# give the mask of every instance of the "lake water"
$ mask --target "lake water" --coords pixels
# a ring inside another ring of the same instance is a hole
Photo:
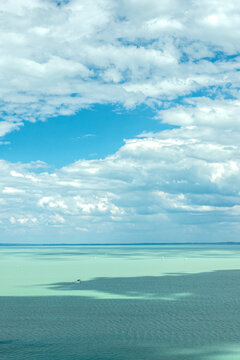
[[[94,246],[24,247],[0,247],[0,360],[136,360],[240,360],[240,245],[190,246],[180,246]],[[80,284],[74,283],[77,278],[82,279]]]

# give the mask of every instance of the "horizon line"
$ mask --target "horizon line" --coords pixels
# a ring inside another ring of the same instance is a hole
[[[236,242],[230,241],[232,242],[200,242],[202,243],[194,242],[171,242],[169,243],[165,242],[157,243],[110,243],[112,244],[106,243],[0,243],[0,247],[3,246],[56,246],[145,246],[164,245],[162,246],[171,245],[223,245],[240,245],[240,242]]]

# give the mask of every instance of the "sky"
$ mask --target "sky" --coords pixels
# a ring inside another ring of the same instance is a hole
[[[170,0],[166,1],[150,0],[7,0],[0,3],[0,225],[0,243],[112,243],[197,242],[240,241],[240,57],[240,8],[237,0]]]

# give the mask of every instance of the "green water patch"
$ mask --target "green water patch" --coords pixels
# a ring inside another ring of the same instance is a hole
[[[57,295],[84,296],[88,295],[94,297],[125,297],[130,295],[98,289],[94,290],[95,278],[132,278],[157,277],[169,275],[191,274],[215,271],[240,269],[240,246],[185,246],[152,246],[92,247],[66,247],[4,247],[0,247],[0,296],[48,296]],[[77,278],[82,278],[84,286],[89,286],[85,291],[72,291],[71,286]],[[98,282],[103,285],[103,280]],[[60,283],[66,283],[65,287]],[[110,279],[107,284],[111,284]],[[67,283],[72,284],[67,287]]]

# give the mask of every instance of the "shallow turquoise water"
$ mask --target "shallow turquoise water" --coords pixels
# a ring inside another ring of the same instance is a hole
[[[236,246],[185,246],[155,247],[107,247],[10,248],[0,248],[0,359],[5,360],[65,360],[69,359],[94,360],[144,360],[166,360],[170,359],[187,360],[229,360],[240,359],[240,247]],[[79,275],[83,280],[80,285],[73,283]]]

